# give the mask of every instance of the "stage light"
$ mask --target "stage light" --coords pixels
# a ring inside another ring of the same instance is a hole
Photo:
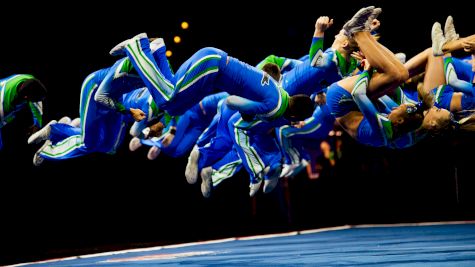
[[[181,23],[181,28],[184,29],[188,29],[189,25],[188,22],[185,21]]]
[[[181,42],[181,37],[179,36],[175,36],[173,39],[176,44],[177,42],[177,44]]]
[[[173,56],[172,55],[172,51],[171,50],[167,50],[166,52],[166,56],[169,57]]]

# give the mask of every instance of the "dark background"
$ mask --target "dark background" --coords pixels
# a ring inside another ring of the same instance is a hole
[[[474,134],[459,134],[429,140],[411,149],[396,151],[363,147],[343,134],[343,153],[335,168],[310,181],[304,173],[291,180],[282,180],[278,188],[270,194],[249,198],[247,173],[242,172],[232,179],[223,182],[210,199],[203,199],[198,185],[188,185],[183,175],[187,158],[172,159],[162,155],[155,161],[147,161],[145,149],[132,153],[127,150],[128,138],[116,155],[95,155],[59,162],[46,162],[40,167],[32,166],[32,157],[38,146],[26,146],[25,122],[19,121],[3,130],[5,147],[0,153],[0,247],[0,263],[13,263],[109,250],[256,234],[350,224],[462,220],[475,220],[475,187],[473,170],[475,143]],[[285,5],[268,2],[239,1],[216,4],[202,1],[198,4],[131,1],[127,4],[112,3],[94,3],[81,1],[53,4],[12,2],[11,12],[3,10],[2,37],[0,55],[0,78],[19,73],[30,73],[42,80],[49,90],[46,116],[54,120],[66,115],[73,118],[78,115],[79,95],[82,81],[91,72],[111,65],[116,59],[107,54],[117,43],[145,31],[149,37],[163,37],[173,55],[169,60],[175,69],[196,51],[205,46],[217,47],[240,59],[254,65],[270,53],[296,59],[308,53],[316,19],[323,14],[335,18],[334,26],[327,31],[325,46],[329,47],[339,28],[361,7],[371,4],[382,7],[381,42],[395,52],[405,52],[409,58],[431,45],[430,32],[434,20],[444,24],[447,14],[454,17],[456,29],[463,36],[473,34],[473,8],[468,1],[450,1],[443,6],[405,1],[291,1]],[[191,23],[187,32],[179,29],[183,19]],[[178,45],[172,42],[173,35],[182,36],[182,43]]]

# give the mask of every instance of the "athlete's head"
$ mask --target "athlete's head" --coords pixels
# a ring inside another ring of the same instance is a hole
[[[451,119],[451,113],[447,110],[438,108],[433,106],[434,100],[433,94],[427,93],[419,86],[418,88],[419,98],[423,100],[416,105],[412,104],[402,104],[391,112],[388,117],[391,121],[395,129],[400,133],[404,133],[415,130],[419,128],[435,134],[445,129],[450,125]]]
[[[46,89],[44,85],[37,79],[33,78],[34,79],[29,79],[24,81],[18,86],[17,90],[18,96],[22,99],[26,99],[24,100],[35,102],[43,100],[46,96]]]
[[[422,126],[422,128],[427,130],[432,133],[436,134],[441,132],[444,130],[449,129],[451,125],[452,117],[451,112],[445,109],[434,107],[433,107],[426,112]]]
[[[281,71],[278,65],[270,62],[263,65],[262,70],[270,75],[275,81],[279,82],[281,77]]]
[[[284,114],[285,118],[291,121],[302,121],[312,116],[314,109],[315,104],[310,97],[304,94],[297,94],[289,98],[289,104],[287,109]]]
[[[418,129],[422,125],[424,118],[424,110],[421,105],[407,104],[401,104],[401,105],[392,110],[388,115],[388,118],[391,122],[393,127],[394,132],[398,134],[406,133]]]
[[[425,91],[422,83],[418,83],[417,90],[419,94],[419,98],[422,99],[426,106],[429,106],[424,113],[424,120],[422,125],[422,129],[426,130],[432,134],[437,134],[443,131],[451,128],[452,116],[451,112],[449,110],[438,108],[433,106],[434,100],[434,94],[430,91]]]
[[[350,53],[358,48],[358,46],[355,40],[350,38],[348,38],[343,29],[336,35],[335,34],[333,45],[332,43],[332,48],[336,49],[337,50],[341,53]]]

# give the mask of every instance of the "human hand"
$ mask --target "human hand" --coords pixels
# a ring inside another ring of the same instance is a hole
[[[373,20],[370,25],[370,31],[374,31],[378,29],[379,29],[379,28],[381,24],[381,22],[377,19],[373,19]]]
[[[465,52],[471,53],[475,53],[475,40],[471,40],[473,41],[464,41],[462,42],[462,46]]]
[[[142,110],[138,109],[131,108],[129,109],[135,121],[140,121],[146,118],[145,114]]]
[[[365,71],[369,71],[371,68],[372,67],[367,59],[363,59],[363,61],[361,63]]]
[[[315,29],[318,31],[323,32],[327,30],[327,29],[333,25],[333,19],[331,19],[327,16],[322,16],[318,18],[315,24]]]
[[[304,125],[305,127],[305,121],[299,121],[292,124],[292,126],[296,128],[300,128],[299,129],[303,127]]]
[[[163,129],[165,128],[164,124],[161,122],[159,122],[149,127],[150,129],[149,134],[148,132],[148,137],[159,137],[162,133]]]
[[[360,51],[355,51],[353,52],[352,52],[351,56],[356,59],[356,60],[360,62],[364,59],[365,59],[365,58],[364,54]]]

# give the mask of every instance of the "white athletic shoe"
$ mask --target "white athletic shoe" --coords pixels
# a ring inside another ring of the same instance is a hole
[[[150,160],[153,160],[157,158],[161,151],[159,147],[155,146],[152,146],[149,150],[147,154],[147,158]]]
[[[300,173],[302,170],[306,168],[306,167],[309,163],[307,160],[303,159],[299,162],[300,163],[288,165],[284,165],[284,167],[283,169],[280,177],[293,177]]]
[[[375,8],[374,6],[368,6],[370,7],[361,8],[349,21],[344,24],[343,29],[346,35],[351,38],[353,37],[354,33],[364,31],[369,31],[369,27],[368,22],[369,18],[373,15],[373,12]]]
[[[66,116],[62,117],[59,121],[58,119],[58,123],[66,124],[70,125],[70,124],[72,121],[70,117]]]
[[[263,192],[266,193],[270,193],[277,185],[279,181],[279,179],[278,177],[270,180],[264,180]]]
[[[250,187],[250,197],[252,197],[258,192],[260,188],[262,183],[262,179],[257,183],[251,183],[249,187]]]
[[[47,146],[51,144],[51,142],[50,140],[46,140],[44,144],[40,147],[34,155],[33,160],[33,165],[35,166],[39,166],[43,163],[44,159],[44,158],[40,156],[40,154]]]
[[[152,53],[156,51],[160,48],[165,46],[165,44],[163,38],[158,38],[154,39],[151,43],[150,41],[150,48]]]
[[[269,193],[274,190],[274,188],[278,185],[279,181],[279,178],[282,171],[282,165],[278,165],[274,170],[272,174],[269,176],[267,178],[264,182],[263,191],[265,193]]]
[[[31,135],[28,139],[28,144],[32,144],[32,143],[36,144],[40,142],[48,139],[51,130],[50,125],[56,124],[57,122],[56,120],[52,120],[47,124],[43,127],[43,128]]]
[[[125,50],[126,45],[130,43],[128,42],[132,42],[138,39],[144,38],[148,38],[146,33],[141,33],[130,39],[125,40],[118,44],[113,48],[110,50],[109,54],[113,56],[125,55],[126,54],[124,50]]]
[[[397,53],[395,55],[398,60],[403,64],[406,62],[406,54],[401,52]]]
[[[283,164],[283,166],[280,176],[280,178],[287,177],[287,175],[291,172],[292,168],[292,164]]]
[[[80,122],[81,122],[80,118],[76,118],[72,120],[70,124],[71,126],[76,127],[80,127]]]
[[[444,35],[445,37],[447,42],[459,39],[459,34],[456,33],[452,16],[448,16],[445,23],[444,30]]]
[[[442,48],[445,43],[446,43],[446,39],[443,34],[441,27],[441,24],[437,22],[436,21],[433,25],[431,32],[432,46],[434,56],[439,56],[443,55]]]
[[[43,163],[44,159],[44,157],[43,159],[40,155],[39,157],[39,153],[35,153],[33,159],[33,165],[38,167],[39,166]]]
[[[211,166],[207,167],[206,167],[201,170],[201,177],[202,181],[201,186],[201,190],[203,197],[208,198],[210,197],[212,188],[212,176],[213,170]]]
[[[188,158],[188,162],[186,166],[185,175],[186,179],[189,184],[195,184],[197,180],[198,176],[198,167],[199,151],[197,146],[195,145]]]
[[[127,39],[118,44],[113,48],[110,50],[109,54],[113,56],[124,56],[126,54],[124,50],[126,45],[127,45],[130,40],[128,39]]]
[[[303,159],[302,159],[300,163],[288,174],[289,177],[293,177],[297,175],[303,170],[304,170],[309,163],[307,160]]]
[[[129,145],[129,150],[131,151],[135,151],[141,147],[142,145],[139,138],[135,137],[134,137],[130,140]]]

